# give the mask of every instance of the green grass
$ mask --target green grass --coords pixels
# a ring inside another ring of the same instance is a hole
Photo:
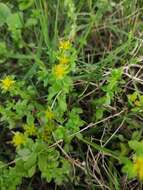
[[[20,190],[24,189],[33,190],[37,188],[42,190],[49,189],[81,190],[85,189],[102,190],[142,189],[142,181],[138,171],[134,172],[135,157],[143,157],[143,146],[141,141],[143,133],[142,129],[143,119],[143,94],[142,55],[143,1],[141,0],[62,0],[22,0],[20,1],[2,0],[0,4],[0,75],[1,80],[8,75],[13,76],[16,81],[16,88],[4,93],[2,89],[2,83],[1,81],[0,106],[0,123],[1,127],[0,140],[0,188],[3,190],[16,190],[16,187]],[[59,40],[69,40],[72,47],[65,55],[69,57],[71,63],[71,67],[62,82],[53,77],[54,69],[61,54],[59,47]],[[37,130],[36,135],[31,137],[27,136],[28,141],[26,145],[16,148],[11,143],[15,131],[24,134],[23,124],[25,123],[32,126],[34,124]],[[50,108],[56,115],[53,121],[46,120],[43,116],[43,110]],[[43,139],[42,135],[48,133],[48,140]],[[55,172],[56,176],[49,178],[51,171]],[[44,163],[46,168],[51,166],[55,169],[51,169],[44,170]],[[28,169],[22,169],[20,170],[21,165],[26,165]],[[46,161],[51,159],[51,165]],[[29,168],[31,161],[33,168]],[[8,13],[12,15],[9,18]],[[27,174],[28,170],[32,172]]]

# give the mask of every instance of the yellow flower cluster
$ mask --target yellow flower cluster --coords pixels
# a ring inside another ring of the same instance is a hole
[[[11,88],[11,86],[12,88],[15,82],[12,78],[11,76],[7,76],[2,80],[1,81],[1,88],[5,91],[9,91]]]
[[[48,142],[51,136],[51,129],[50,131],[49,126],[45,126],[47,127],[44,127],[43,134],[42,132],[41,138],[46,142]]]
[[[128,98],[135,106],[140,107],[143,105],[143,96],[137,93],[138,92],[133,92],[135,93],[128,95]]]
[[[71,46],[71,44],[69,40],[65,41],[60,41],[59,45],[59,49],[62,50],[68,50]]]
[[[46,118],[50,120],[54,119],[54,115],[53,111],[52,111],[49,109],[45,111]]]
[[[57,64],[59,65],[55,65],[54,70],[54,74],[57,79],[62,79],[65,75],[67,72],[67,67],[61,64]]]
[[[29,136],[33,136],[36,135],[36,129],[35,125],[30,125],[32,126],[28,125],[24,125],[23,127],[25,131],[25,134]]]
[[[59,59],[59,64],[66,65],[69,63],[69,58],[65,56],[61,56]]]
[[[68,65],[70,61],[67,55],[67,50],[69,50],[71,46],[71,44],[69,40],[65,41],[60,41],[59,46],[59,50],[62,50],[60,57],[58,58],[59,60],[59,64],[56,65],[53,70],[54,70],[54,75],[56,78],[57,79],[61,79],[65,76],[68,71]]]
[[[26,138],[24,134],[19,132],[15,132],[12,140],[12,144],[16,147],[17,147],[21,145],[25,144],[26,140]]]
[[[135,157],[134,164],[134,169],[137,174],[139,178],[139,179],[143,181],[143,157],[137,157],[136,159]]]

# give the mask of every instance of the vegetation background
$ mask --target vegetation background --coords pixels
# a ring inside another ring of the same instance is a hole
[[[143,132],[143,52],[143,0],[14,0],[0,0],[0,76],[1,80],[0,107],[0,190],[7,190],[64,190],[93,190],[142,190],[143,172],[143,144],[142,140]]]

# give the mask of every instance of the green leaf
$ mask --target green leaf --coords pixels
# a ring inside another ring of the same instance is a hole
[[[36,166],[37,156],[35,153],[33,153],[29,156],[28,157],[25,163],[24,164],[24,168],[27,170],[31,169],[35,164]]]
[[[134,131],[132,134],[132,140],[139,140],[141,136],[141,131]]]
[[[33,5],[34,1],[35,0],[21,0],[21,3],[20,1],[19,6],[20,10],[25,10],[29,8]]]
[[[97,120],[104,118],[103,117],[104,110],[101,108],[97,109],[96,108],[96,112],[95,115]]]
[[[7,17],[8,19],[11,15],[11,11],[6,4],[2,3],[0,3],[0,26],[2,26],[5,22],[6,24]]]
[[[134,169],[133,162],[128,159],[125,159],[124,162],[125,165],[123,166],[122,171],[128,175],[128,178],[134,178],[136,175],[136,173]]]
[[[67,109],[66,96],[64,95],[60,96],[58,98],[59,109],[60,107],[61,112],[65,112]]]
[[[108,92],[105,97],[105,105],[110,105],[111,103],[111,99],[112,95],[111,91],[110,93]]]
[[[31,151],[29,149],[25,148],[21,149],[20,148],[17,152],[17,154],[21,157],[23,161],[26,161],[27,160],[29,155],[30,155]]]
[[[21,12],[16,13],[12,14],[7,18],[7,23],[9,27],[9,28],[11,31],[17,29],[21,29],[23,26],[23,16]]]
[[[34,147],[34,151],[37,153],[38,153],[44,150],[47,150],[47,144],[46,144],[43,142],[37,140]]]
[[[33,18],[29,18],[26,23],[25,26],[25,27],[29,27],[34,26],[37,24],[37,19]]]
[[[33,125],[34,123],[34,118],[32,114],[30,113],[28,114],[27,115],[27,124],[29,125]]]
[[[32,177],[36,171],[36,165],[35,165],[29,169],[28,170],[28,177]]]
[[[7,52],[6,43],[4,42],[0,42],[0,56],[3,56],[1,57],[6,56]]]
[[[52,172],[54,171],[50,171],[50,169],[48,167],[48,156],[47,155],[43,153],[44,154],[40,154],[38,157],[38,165],[39,169],[41,172],[43,178],[46,178],[47,182],[50,182],[51,181],[53,176],[52,177]],[[53,162],[52,159],[51,162]]]
[[[64,139],[66,133],[66,129],[63,127],[61,126],[59,127],[55,130],[54,135],[56,139],[57,140]]]
[[[143,155],[143,142],[139,142],[135,140],[131,140],[133,141],[129,141],[129,143],[128,143],[131,149],[132,148],[135,152],[136,150],[136,154],[141,155]]]
[[[38,157],[38,166],[40,171],[43,172],[46,170],[47,166],[47,156],[44,155],[46,154],[40,154]]]
[[[69,173],[71,169],[71,165],[69,161],[65,159],[63,159],[62,162],[63,165],[62,166],[63,173],[68,174],[69,174]]]
[[[120,155],[123,156],[127,155],[129,152],[129,147],[124,143],[120,143],[120,147],[121,151]]]

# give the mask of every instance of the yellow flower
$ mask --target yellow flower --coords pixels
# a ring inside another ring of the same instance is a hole
[[[131,102],[135,102],[137,100],[138,96],[137,92],[133,92],[135,93],[128,95],[128,97]]]
[[[141,106],[141,102],[137,100],[133,103],[137,106],[140,107]]]
[[[24,144],[25,144],[26,140],[26,138],[23,133],[17,132],[15,132],[12,140],[12,144],[16,147],[21,145]]]
[[[44,129],[41,135],[42,140],[45,140],[43,141],[48,142],[50,140],[51,134],[52,131],[50,130],[48,126],[46,127],[44,127]]]
[[[23,127],[25,131],[25,134],[29,136],[36,135],[36,127],[33,125],[29,126],[31,125],[24,125]]]
[[[6,77],[2,80],[1,81],[1,85],[2,89],[6,91],[10,90],[10,88],[14,85],[15,81],[11,78],[13,77],[8,76]]]
[[[67,57],[63,56],[59,58],[59,63],[63,65],[65,65],[69,63],[69,59]]]
[[[138,176],[140,180],[143,180],[143,157],[137,157],[139,158],[135,158],[134,165],[134,169]]]
[[[53,110],[52,112],[49,108],[45,113],[47,119],[48,118],[50,120],[54,119],[54,115]]]
[[[59,45],[59,49],[64,50],[68,50],[70,48],[71,44],[69,40],[65,41],[60,41]]]
[[[55,66],[54,69],[54,74],[57,79],[62,79],[65,75],[67,72],[67,67],[63,66],[65,65],[59,64]]]

